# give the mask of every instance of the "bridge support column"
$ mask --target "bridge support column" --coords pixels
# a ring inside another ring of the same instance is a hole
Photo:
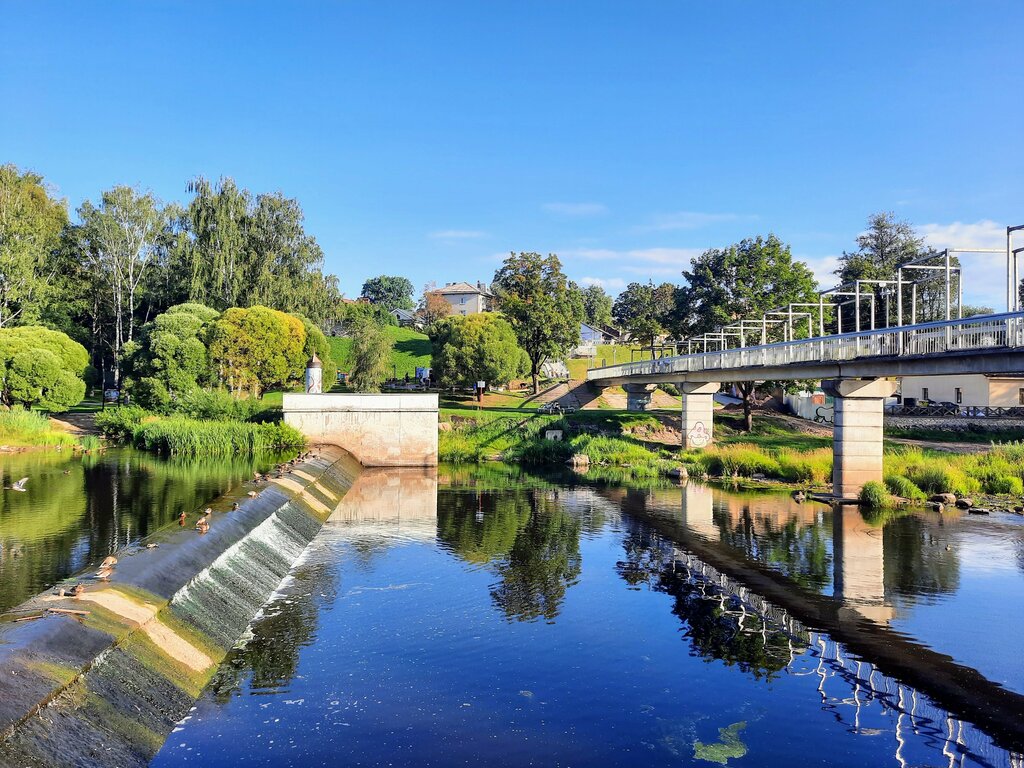
[[[721,388],[719,383],[683,382],[677,385],[682,394],[682,449],[705,448],[713,442],[713,425],[714,395]]]
[[[656,388],[656,384],[630,384],[628,383],[623,385],[627,399],[627,411],[636,412],[640,412],[648,410],[654,392]]]
[[[833,493],[837,498],[856,498],[867,481],[883,481],[883,402],[895,392],[896,382],[883,379],[836,379],[822,381],[822,389],[834,398]]]

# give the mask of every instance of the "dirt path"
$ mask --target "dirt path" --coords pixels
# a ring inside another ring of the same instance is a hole
[[[99,435],[100,433],[95,424],[95,413],[68,413],[62,415],[62,419],[50,418],[51,424],[56,428],[77,435]]]

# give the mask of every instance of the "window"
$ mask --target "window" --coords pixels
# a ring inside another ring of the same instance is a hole
[[[962,389],[958,387],[954,389],[955,395],[955,403],[958,405],[962,404],[963,399],[962,398]]]
[[[922,397],[921,399],[925,401],[929,401],[929,388],[925,387],[923,388],[922,389]]]
[[[466,304],[467,298],[464,294],[460,298],[460,304]]]
[[[1019,389],[1019,404],[1023,406],[1024,406],[1024,388],[1020,388],[1022,389]]]

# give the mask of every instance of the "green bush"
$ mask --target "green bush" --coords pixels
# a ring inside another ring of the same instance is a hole
[[[184,417],[200,420],[225,421],[250,421],[261,407],[259,401],[254,399],[240,399],[223,390],[208,390],[196,389],[181,396],[176,408],[177,412]]]
[[[876,481],[868,481],[862,488],[859,497],[860,504],[868,509],[877,510],[890,508],[894,506],[893,499],[886,487],[883,483]]]
[[[928,496],[911,480],[903,476],[890,474],[885,476],[885,484],[889,492],[895,496],[909,499],[913,501],[924,501]]]
[[[269,423],[259,424],[225,421],[201,421],[177,417],[144,421],[133,433],[133,443],[140,448],[165,454],[202,457],[224,457],[242,454],[268,453],[303,447],[306,440],[295,428],[282,423]]]
[[[107,408],[96,414],[94,423],[103,435],[118,442],[130,442],[135,431],[149,414],[142,408],[135,405]]]
[[[1014,476],[1007,475],[989,478],[983,483],[984,491],[991,494],[1006,494],[1020,496],[1024,495],[1024,482],[1020,477]]]

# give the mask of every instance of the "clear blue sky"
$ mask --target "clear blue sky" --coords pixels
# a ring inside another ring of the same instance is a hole
[[[614,292],[631,280],[673,280],[693,253],[759,233],[775,232],[822,275],[853,242],[869,212],[891,209],[920,226],[937,245],[1001,245],[1005,225],[1024,223],[1024,1],[1005,2],[535,2],[7,2],[2,5],[0,160],[41,172],[74,207],[115,183],[138,184],[166,200],[184,200],[188,178],[230,176],[254,191],[279,190],[298,199],[346,295],[356,295],[364,278],[384,272],[407,275],[415,282],[488,279],[509,250],[556,252],[577,281],[601,281]],[[1004,294],[998,260],[988,260],[968,296],[997,306]]]

